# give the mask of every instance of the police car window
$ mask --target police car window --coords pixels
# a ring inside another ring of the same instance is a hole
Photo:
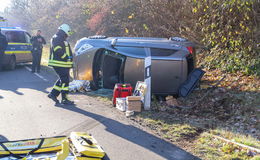
[[[24,37],[24,32],[20,31],[8,31],[7,30],[6,35],[8,42],[24,43],[26,43],[25,36]]]
[[[27,33],[25,33],[26,44],[27,43],[31,43],[30,40],[31,38],[29,34]]]
[[[124,47],[116,46],[115,48],[119,51],[129,54],[140,56],[145,56],[146,55],[145,52],[144,48],[138,47]]]
[[[173,49],[169,49],[155,48],[151,48],[151,55],[154,56],[169,56],[177,52],[178,51]]]

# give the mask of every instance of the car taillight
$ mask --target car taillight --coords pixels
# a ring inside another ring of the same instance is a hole
[[[194,51],[193,47],[190,46],[185,48],[189,49],[188,50],[191,55],[192,53],[193,55]]]

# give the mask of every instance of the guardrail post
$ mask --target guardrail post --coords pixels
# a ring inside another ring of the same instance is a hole
[[[144,64],[145,71],[144,72],[145,76],[144,74],[145,83],[147,84],[147,89],[144,101],[144,109],[146,110],[150,110],[151,104],[151,60],[152,62],[151,57],[151,55],[150,48],[145,48],[146,56]]]

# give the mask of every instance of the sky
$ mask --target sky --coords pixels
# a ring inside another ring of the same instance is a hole
[[[0,12],[3,12],[5,8],[9,5],[10,1],[11,0],[0,0]]]

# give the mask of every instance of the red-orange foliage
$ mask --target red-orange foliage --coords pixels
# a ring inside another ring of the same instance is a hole
[[[99,30],[99,26],[101,25],[103,18],[107,16],[108,12],[107,11],[109,10],[105,9],[101,11],[94,14],[87,22],[87,26],[90,30],[94,32],[98,32]]]

